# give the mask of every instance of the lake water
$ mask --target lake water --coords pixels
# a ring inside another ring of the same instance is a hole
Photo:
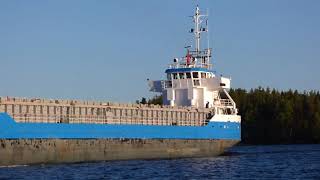
[[[120,161],[91,163],[68,164],[23,166],[15,167],[0,167],[0,179],[316,179],[320,180],[320,145],[275,145],[273,146],[238,146],[230,149],[226,155],[217,157],[207,158],[195,158],[168,160],[148,160]]]

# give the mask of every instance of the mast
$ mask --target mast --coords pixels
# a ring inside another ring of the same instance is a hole
[[[191,32],[193,32],[195,37],[195,50],[197,54],[198,55],[200,51],[200,38],[201,38],[200,36],[202,32],[207,32],[207,23],[205,28],[204,29],[201,25],[203,21],[202,17],[207,17],[207,15],[201,15],[200,13],[200,9],[197,4],[197,6],[195,11],[195,15],[193,16],[194,28],[195,29],[191,29]]]
[[[192,28],[190,32],[193,33],[195,40],[195,47],[194,51],[190,51],[191,56],[197,60],[199,62],[196,62],[195,66],[198,66],[210,69],[212,68],[212,64],[210,64],[211,52],[211,48],[209,47],[206,49],[201,50],[201,33],[208,32],[208,18],[207,20],[208,15],[202,15],[200,11],[200,9],[197,4],[194,15],[192,16],[194,24],[194,28]]]

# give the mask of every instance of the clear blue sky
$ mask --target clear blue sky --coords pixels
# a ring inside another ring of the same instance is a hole
[[[53,1],[43,0],[0,0],[0,78],[1,82],[0,91],[0,96],[8,96],[105,100],[121,102],[133,102],[143,96],[149,97],[154,94],[148,92],[146,79],[161,79],[165,77],[164,70],[174,57],[185,55],[184,46],[188,44],[192,37],[187,31],[192,25],[191,20],[188,16],[193,14],[195,1],[188,0],[163,0],[159,1],[141,0],[130,1],[126,0],[91,0],[57,0]],[[267,0],[263,1],[251,0],[200,0],[199,4],[202,9],[209,9],[210,17],[209,23],[211,31],[210,36],[211,44],[215,50],[214,55],[215,70],[220,73],[232,77],[232,87],[250,89],[258,86],[275,88],[281,90],[293,89],[304,90],[320,90],[320,0]]]

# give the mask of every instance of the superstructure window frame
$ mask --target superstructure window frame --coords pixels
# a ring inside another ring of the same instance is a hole
[[[199,78],[199,72],[192,72],[192,78],[197,79]]]
[[[185,73],[178,73],[179,75],[179,79],[185,79]]]
[[[207,77],[205,72],[201,72],[201,78],[206,78]]]
[[[172,73],[173,79],[178,79],[178,73]]]
[[[186,72],[186,77],[187,79],[191,79],[192,77],[191,72]]]

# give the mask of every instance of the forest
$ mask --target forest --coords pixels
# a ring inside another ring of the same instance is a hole
[[[299,92],[296,90],[280,91],[273,89],[266,88],[266,89],[260,87],[248,91],[244,89],[231,89],[229,93],[236,103],[242,119],[241,127],[242,143],[247,144],[282,144],[305,143],[320,143],[320,95],[319,91]],[[137,103],[150,104],[162,104],[161,96],[156,96],[150,99],[142,98],[141,101],[137,101]]]

